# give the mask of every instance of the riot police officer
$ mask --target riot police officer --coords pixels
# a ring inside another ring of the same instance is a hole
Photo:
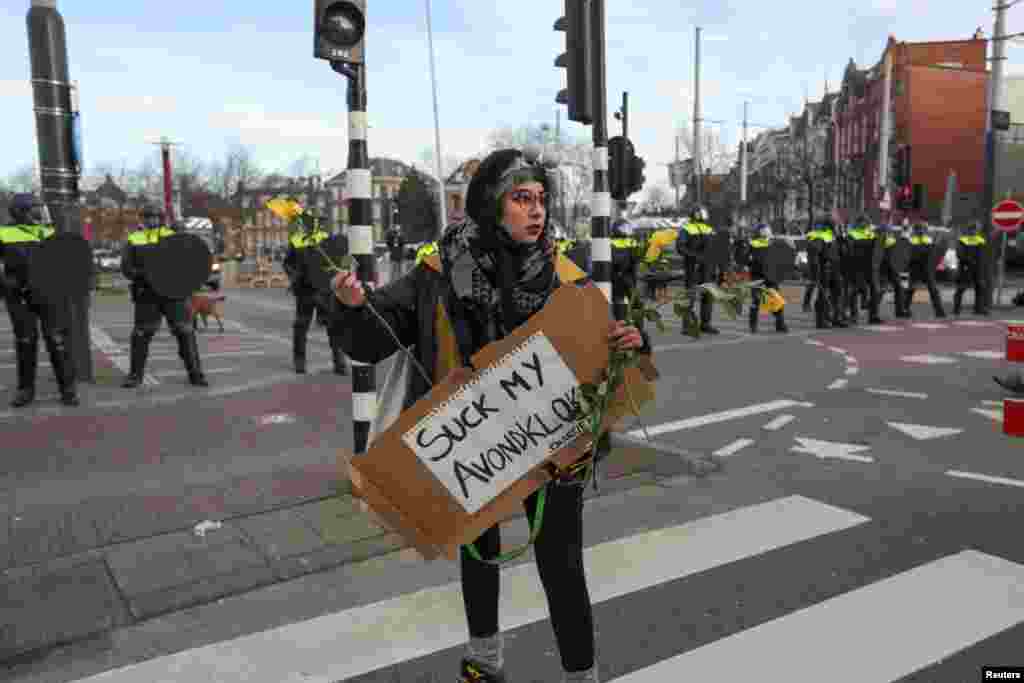
[[[633,236],[633,227],[624,219],[619,219],[613,224],[611,237],[612,255],[612,298],[614,314],[617,320],[625,320],[628,311],[626,303],[632,296],[637,284],[637,280],[639,260],[636,253],[638,243]]]
[[[927,225],[921,222],[914,224],[910,238],[911,247],[910,278],[903,305],[904,317],[911,318],[911,306],[916,285],[923,283],[927,288],[936,318],[944,318],[946,315],[936,280],[935,271],[936,264],[932,255],[932,251],[935,247],[932,237],[928,235]]]
[[[161,324],[161,318],[165,319],[172,334],[177,340],[179,354],[187,371],[189,382],[195,386],[205,387],[210,386],[202,371],[195,332],[188,323],[187,300],[166,297],[157,293],[146,279],[145,261],[157,255],[156,247],[163,240],[176,234],[174,230],[164,225],[162,211],[152,206],[146,206],[143,210],[143,226],[129,234],[122,258],[122,272],[131,282],[131,295],[133,303],[133,325],[130,344],[130,371],[121,387],[134,388],[143,383],[150,344]]]
[[[989,315],[987,286],[988,282],[984,256],[985,245],[987,241],[981,221],[976,222],[958,238],[957,252],[959,267],[953,305],[953,315],[960,315],[963,295],[968,288],[974,286],[974,313],[978,315]]]
[[[754,237],[749,242],[749,254],[748,261],[752,281],[763,280],[763,285],[752,290],[751,306],[749,312],[749,327],[752,334],[757,333],[761,300],[762,293],[767,289],[779,290],[779,283],[767,278],[764,267],[764,257],[765,251],[770,244],[773,236],[770,227],[765,224],[759,224],[754,231]],[[785,321],[784,308],[774,312],[776,331],[782,333],[787,333],[789,329]]]
[[[308,251],[330,236],[318,224],[310,234],[295,230],[289,237],[289,245],[282,265],[290,282],[289,289],[295,297],[295,319],[293,323],[293,360],[296,374],[306,374],[307,343],[308,333],[315,313],[318,321],[327,324],[331,302],[326,293],[317,292],[307,274],[307,259]],[[332,334],[328,325],[328,334],[335,374],[342,375],[347,374],[347,364],[337,336]]]
[[[850,323],[857,324],[859,319],[859,312],[862,307],[866,307],[869,315],[869,324],[879,324],[883,322],[879,315],[880,297],[879,274],[872,255],[878,237],[874,227],[865,216],[861,216],[854,228],[847,231],[849,263],[847,289],[847,302]]]
[[[34,402],[38,359],[38,344],[40,327],[55,375],[63,404],[69,406],[79,406],[76,389],[76,375],[70,347],[70,321],[68,308],[57,303],[44,301],[29,290],[30,257],[32,250],[55,233],[51,227],[42,225],[41,206],[31,194],[15,194],[9,209],[11,220],[8,226],[0,227],[0,261],[3,265],[3,273],[0,279],[0,291],[3,295],[14,332],[17,373],[17,391],[10,405],[16,409]]]
[[[680,230],[676,244],[677,252],[684,258],[685,286],[689,291],[703,283],[716,282],[718,274],[715,268],[708,265],[704,259],[711,248],[714,231],[712,227],[706,223],[708,216],[707,212],[703,207],[695,206],[691,212],[690,219]],[[711,325],[713,306],[713,299],[710,293],[702,290],[700,298],[700,331],[709,334],[718,334],[719,330]],[[695,304],[692,297],[690,301],[691,313]],[[686,334],[685,326],[681,333]]]
[[[386,242],[389,252],[390,264],[391,262],[390,277],[391,281],[397,280],[402,275],[405,257],[406,244],[399,227],[393,227],[388,231]]]
[[[902,240],[908,239],[901,231],[897,231],[895,226],[889,225],[880,225],[878,231],[884,252],[879,271],[879,300],[883,298],[888,285],[892,286],[894,294],[894,316],[900,318],[910,318],[909,307],[902,281],[903,273],[897,272],[891,259],[892,249]]]
[[[808,287],[808,291],[817,295],[814,302],[815,319],[817,329],[825,329],[831,326],[843,328],[848,326],[843,317],[843,289],[840,274],[840,254],[838,248],[835,223],[830,219],[825,218],[818,221],[815,229],[807,233],[808,247],[808,261],[811,283]]]

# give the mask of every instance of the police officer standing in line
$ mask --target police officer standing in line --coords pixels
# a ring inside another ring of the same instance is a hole
[[[612,227],[612,297],[615,320],[626,320],[628,312],[628,301],[631,297],[636,287],[639,261],[636,254],[638,243],[633,237],[633,228],[627,220],[619,218]]]
[[[712,227],[706,223],[708,216],[704,207],[695,206],[691,212],[690,219],[680,230],[676,245],[677,252],[684,258],[685,286],[689,291],[702,283],[717,282],[717,272],[702,258],[710,250],[714,231]],[[719,330],[711,325],[713,306],[713,298],[709,292],[701,291],[700,302],[700,332],[708,334],[719,334]],[[691,297],[690,301],[691,313],[696,303]],[[680,332],[687,334],[685,325]]]
[[[62,404],[69,406],[79,406],[76,390],[76,375],[70,347],[70,323],[68,310],[58,303],[41,301],[29,290],[30,253],[42,242],[54,234],[54,229],[42,224],[41,206],[31,194],[15,194],[9,209],[11,220],[8,226],[0,227],[0,261],[3,265],[3,274],[0,278],[0,291],[3,295],[14,333],[17,374],[17,391],[10,405],[16,409],[34,402],[38,360],[39,326],[42,333],[59,388]]]
[[[968,288],[973,286],[974,292],[974,313],[978,315],[990,315],[987,294],[987,273],[985,272],[984,249],[987,240],[981,222],[976,220],[970,229],[966,230],[958,239],[957,252],[959,269],[954,297],[953,308],[954,315],[960,315],[963,295]]]
[[[817,293],[814,303],[816,329],[827,329],[830,325],[839,328],[849,327],[843,317],[843,288],[840,273],[841,262],[836,234],[837,228],[830,218],[818,220],[816,229],[807,234],[811,284],[807,287],[810,293]]]
[[[880,296],[879,276],[870,253],[874,243],[878,238],[875,229],[863,215],[858,221],[855,228],[848,231],[851,280],[848,284],[848,302],[849,322],[855,325],[859,323],[859,313],[861,308],[865,303],[869,316],[869,324],[882,324],[879,314]]]
[[[133,326],[130,345],[130,372],[121,387],[136,388],[143,382],[150,344],[161,324],[161,318],[165,319],[178,344],[179,355],[182,359],[191,385],[205,387],[209,386],[201,368],[196,334],[188,323],[187,304],[185,299],[174,299],[163,296],[154,291],[146,279],[144,265],[146,259],[155,257],[157,244],[176,233],[164,224],[162,211],[152,206],[143,208],[143,227],[128,234],[127,243],[123,251],[122,272],[131,282],[131,293],[133,304]]]
[[[907,300],[901,279],[901,274],[896,271],[890,258],[891,250],[899,241],[907,238],[892,225],[880,225],[878,233],[883,242],[884,254],[880,265],[879,282],[879,301],[883,297],[889,283],[891,284],[894,292],[894,315],[898,318],[910,318],[909,312],[905,305]]]
[[[914,223],[909,241],[911,245],[910,279],[903,306],[904,317],[910,318],[915,286],[922,283],[926,286],[933,309],[936,318],[945,318],[946,315],[935,275],[935,262],[932,256],[932,251],[935,247],[932,240],[927,231],[927,225],[922,222]]]
[[[749,266],[752,281],[763,280],[763,285],[752,290],[751,306],[749,313],[749,327],[752,334],[757,333],[761,301],[761,296],[765,289],[779,290],[779,283],[767,278],[764,269],[764,254],[772,239],[772,232],[768,224],[760,224],[755,229],[754,238],[749,241]],[[784,308],[774,312],[776,331],[782,333],[787,333],[789,329],[785,322]]]
[[[295,319],[293,323],[293,359],[296,374],[306,374],[306,369],[308,333],[315,313],[319,322],[327,323],[329,316],[330,302],[326,295],[316,291],[306,272],[308,251],[329,237],[328,233],[321,229],[318,221],[312,233],[294,231],[289,238],[289,245],[282,265],[290,282],[289,289],[295,298]],[[338,338],[332,334],[328,326],[328,335],[335,375],[347,375],[347,364]],[[397,266],[392,262],[392,274]]]

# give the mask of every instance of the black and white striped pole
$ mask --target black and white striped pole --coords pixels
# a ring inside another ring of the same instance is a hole
[[[367,127],[365,75],[365,66],[359,65],[352,70],[353,74],[349,79],[348,101],[349,109],[349,151],[346,178],[346,189],[349,202],[349,220],[348,237],[350,252],[355,259],[357,276],[367,289],[376,281],[376,261],[374,251],[372,196],[372,175],[367,143]],[[353,436],[354,454],[365,453],[372,423],[376,415],[377,402],[374,366],[351,360],[353,401]]]
[[[606,79],[605,70],[605,13],[604,0],[590,0],[591,28],[592,107],[593,123],[593,162],[594,174],[591,207],[591,232],[592,266],[591,279],[605,295],[611,306],[613,304],[612,285],[612,253],[610,233],[611,198],[608,174],[609,164],[607,128]]]
[[[365,55],[366,0],[315,0],[314,57],[329,60],[332,69],[348,78],[349,151],[346,178],[346,192],[349,202],[349,221],[348,234],[349,250],[355,261],[357,277],[368,290],[376,281],[376,264],[374,252],[372,197],[372,177],[367,145],[366,84]],[[353,453],[358,454],[366,452],[372,424],[376,415],[377,403],[374,366],[351,361],[353,400]]]

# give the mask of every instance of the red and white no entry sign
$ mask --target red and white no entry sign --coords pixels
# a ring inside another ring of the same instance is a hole
[[[1000,202],[993,208],[992,215],[992,221],[998,230],[1007,231],[1015,231],[1024,221],[1024,207],[1015,201],[1011,200],[1005,200]]]

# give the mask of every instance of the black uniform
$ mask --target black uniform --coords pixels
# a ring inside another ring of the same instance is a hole
[[[879,299],[883,298],[889,284],[893,287],[894,295],[894,316],[901,318],[910,317],[906,295],[902,280],[903,273],[897,272],[890,258],[891,250],[900,240],[907,240],[902,234],[895,234],[890,230],[886,230],[882,236],[884,253],[880,266],[879,279]]]
[[[688,290],[694,288],[703,283],[716,282],[718,277],[717,268],[710,266],[699,256],[710,250],[714,232],[712,227],[704,223],[691,220],[680,229],[676,244],[677,252],[684,258],[685,285]],[[700,328],[703,333],[718,334],[719,330],[711,325],[713,309],[713,299],[710,293],[702,290],[700,300]],[[696,302],[690,300],[691,312]],[[684,327],[683,334],[687,332]]]
[[[53,234],[52,228],[38,224],[26,225],[28,217],[12,207],[11,212],[15,219],[11,224],[0,228],[0,255],[4,268],[3,276],[0,280],[0,291],[3,295],[14,333],[17,371],[17,391],[11,407],[22,407],[34,401],[37,371],[39,331],[40,327],[60,391],[62,404],[71,406],[78,405],[75,368],[70,349],[70,318],[67,306],[41,300],[29,291],[30,254],[35,247]]]
[[[306,373],[306,356],[308,333],[315,313],[319,323],[326,325],[330,317],[331,294],[323,292],[318,292],[308,277],[307,250],[314,248],[316,244],[328,238],[328,234],[320,229],[308,236],[303,233],[296,233],[291,236],[283,265],[290,282],[290,290],[295,297],[295,319],[293,325],[293,357],[296,374]],[[335,373],[341,375],[347,374],[347,364],[338,338],[331,333],[328,325],[328,335]]]
[[[613,232],[612,247],[612,298],[614,315],[617,320],[625,320],[627,314],[628,301],[632,296],[637,284],[639,259],[636,253],[638,242],[633,238],[621,233],[617,234]]]
[[[847,327],[842,314],[844,293],[840,273],[841,258],[837,239],[831,225],[824,224],[807,234],[808,243],[807,248],[811,283],[808,287],[808,291],[817,293],[814,304],[816,327],[821,330],[831,326],[840,327]]]
[[[208,383],[201,369],[196,333],[189,324],[186,299],[169,298],[158,294],[150,285],[145,276],[145,259],[154,257],[157,245],[162,240],[174,235],[175,231],[165,226],[155,227],[143,227],[129,234],[122,258],[122,273],[131,280],[131,295],[133,303],[133,326],[130,345],[130,373],[121,386],[132,389],[143,383],[150,344],[161,324],[161,318],[165,319],[170,330],[177,341],[179,355],[182,359],[191,385],[206,387]]]
[[[751,293],[752,297],[749,313],[749,326],[751,333],[757,333],[761,301],[762,288],[779,290],[779,283],[769,279],[765,276],[763,257],[764,251],[770,244],[770,240],[765,238],[756,238],[749,241],[749,255],[748,262],[752,281],[763,280],[763,286],[754,288]],[[777,332],[784,333],[789,331],[785,321],[784,309],[773,313]]]
[[[955,292],[953,310],[955,316],[960,314],[963,295],[968,288],[973,286],[974,292],[974,313],[980,315],[989,315],[988,298],[988,280],[985,266],[984,253],[986,238],[980,229],[975,228],[972,233],[963,235],[958,239],[957,250],[959,268]]]
[[[916,286],[923,283],[927,288],[936,318],[944,318],[946,315],[936,280],[934,264],[933,251],[936,247],[931,237],[927,235],[924,229],[915,229],[910,239],[911,246],[910,279],[903,306],[904,317],[911,317],[911,306]]]
[[[847,243],[845,276],[847,280],[847,310],[850,322],[857,325],[861,306],[868,309],[870,325],[883,323],[879,316],[880,294],[879,273],[874,264],[872,254],[878,238],[874,228],[869,225],[864,224],[847,232]]]

